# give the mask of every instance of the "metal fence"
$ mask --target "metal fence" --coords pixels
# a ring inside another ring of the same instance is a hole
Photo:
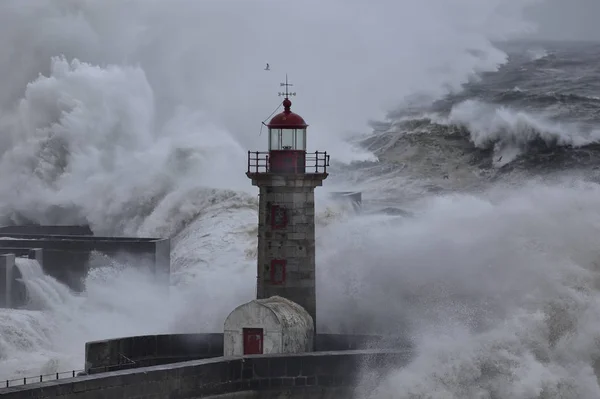
[[[69,378],[74,378],[80,373],[84,372],[84,370],[74,370],[70,371],[64,372],[59,372],[50,374],[35,376],[24,377],[22,378],[5,380],[4,388],[8,388],[10,387],[29,384],[55,380]]]
[[[86,370],[75,370],[52,373],[52,374],[39,375],[5,380],[3,385],[0,389],[24,385],[64,379],[74,378],[83,375],[96,374],[104,372],[114,371],[138,367],[138,364],[134,361],[122,355],[120,355],[125,362],[113,365],[97,367]]]
[[[303,152],[301,157],[302,169],[306,169],[302,173],[310,174],[314,173],[315,174],[327,173],[327,168],[330,162],[330,155],[323,151],[317,151],[313,152]],[[270,152],[248,151],[247,168],[248,173],[270,173],[273,166],[270,164],[274,161],[269,157],[272,155]],[[279,157],[278,162],[284,159],[287,160],[294,158],[290,154],[289,157]],[[292,151],[292,153],[299,153],[296,151]]]

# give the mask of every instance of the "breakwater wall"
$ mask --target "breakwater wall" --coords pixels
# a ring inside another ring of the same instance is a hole
[[[85,371],[91,374],[112,371],[209,358],[219,357],[223,356],[223,333],[200,333],[196,334],[171,334],[136,336],[87,342],[85,349]],[[317,334],[315,341],[316,351],[340,351],[370,349],[382,349],[409,348],[408,344],[391,338],[372,335],[333,334]]]
[[[84,399],[159,399],[174,398],[181,399],[225,397],[280,397],[283,392],[286,398],[322,397],[335,398],[350,398],[364,371],[368,371],[371,376],[383,376],[388,370],[406,365],[412,355],[407,351],[360,350],[356,351],[319,352],[289,355],[257,355],[238,357],[208,359],[82,376],[66,380],[61,380],[1,389],[0,399],[41,398]]]

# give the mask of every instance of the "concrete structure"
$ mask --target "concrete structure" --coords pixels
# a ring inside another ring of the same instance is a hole
[[[76,235],[48,235],[24,233],[2,233],[0,237],[0,253],[7,250],[14,251],[15,249],[22,250],[37,248],[42,248],[44,255],[43,271],[78,292],[83,289],[83,282],[88,272],[90,255],[91,251],[98,251],[114,258],[122,257],[129,261],[132,256],[135,262],[129,262],[134,266],[149,269],[154,273],[158,282],[168,286],[170,278],[170,239],[152,238],[110,237],[103,237]]]
[[[308,126],[302,117],[292,112],[289,96],[296,93],[289,93],[287,89],[289,85],[286,77],[285,90],[283,103],[284,111],[273,117],[268,125],[269,133],[269,153],[249,152],[247,176],[252,180],[252,184],[259,187],[259,203],[257,273],[257,299],[264,299],[273,296],[281,296],[297,303],[307,310],[316,326],[315,237],[315,228],[314,189],[328,177],[329,154],[318,151],[311,155],[306,152],[306,130]]]
[[[18,234],[41,235],[66,235],[89,236],[94,235],[89,226],[85,225],[40,225],[28,224],[26,225],[22,225],[0,226],[0,236],[7,234]]]
[[[331,198],[335,199],[337,201],[350,204],[356,211],[360,210],[362,203],[362,192],[358,191],[346,192],[334,192],[330,193]]]
[[[39,248],[30,249],[24,248],[0,248],[0,308],[15,308],[23,306],[27,301],[27,293],[24,284],[19,281],[21,274],[16,265],[15,259],[19,257],[25,257],[36,260],[43,268],[43,251]]]
[[[107,340],[87,342],[85,346],[85,373],[93,374],[124,369],[136,368],[210,358],[223,357],[223,333],[211,333],[209,334],[169,334],[127,337]]]
[[[251,301],[236,308],[227,318],[224,324],[224,356],[236,356],[254,354],[296,353],[309,352],[313,350],[314,330],[313,320],[306,310],[296,303],[281,297],[275,296],[270,298]]]
[[[92,374],[111,371],[136,368],[223,356],[224,350],[224,333],[197,333],[195,334],[170,334],[135,336],[87,342],[85,346],[85,373]],[[327,334],[317,334],[315,338],[315,351],[338,351],[376,349],[401,349],[412,350],[411,343],[398,337],[369,335]]]
[[[123,370],[39,383],[40,377],[31,380],[26,384],[0,389],[0,399],[42,398],[79,399],[129,399],[157,399],[170,398],[187,399],[219,397],[252,398],[350,398],[355,396],[358,381],[365,370],[379,376],[391,369],[405,366],[411,358],[411,352],[388,350],[362,350],[364,351],[318,352],[299,354],[267,355],[208,359],[128,370]],[[378,379],[368,379],[360,389],[369,390]],[[23,378],[16,383],[23,384]]]
[[[15,255],[11,253],[0,255],[0,289],[2,293],[0,296],[0,307],[5,308],[13,308],[13,285],[15,281],[14,279],[15,261]]]
[[[38,260],[46,274],[50,275],[76,292],[82,291],[85,278],[91,266],[91,252],[97,252],[139,268],[150,270],[160,284],[168,288],[170,281],[170,238],[102,237],[93,236],[89,226],[51,226],[25,225],[23,226],[0,226],[0,255],[13,254],[18,257],[23,256]],[[22,304],[25,292],[22,284],[14,283],[21,276],[16,272],[9,276],[6,274],[18,269],[9,266],[12,264],[9,256],[0,258],[0,307],[17,307]],[[6,287],[10,279],[12,290]],[[37,251],[35,255],[31,255],[31,250]]]

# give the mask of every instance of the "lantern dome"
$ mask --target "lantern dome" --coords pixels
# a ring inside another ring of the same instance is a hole
[[[274,116],[271,120],[268,125],[269,128],[286,128],[290,129],[297,128],[305,128],[308,126],[304,120],[301,116],[291,111],[291,107],[292,103],[287,97],[283,101],[284,111],[281,113]]]

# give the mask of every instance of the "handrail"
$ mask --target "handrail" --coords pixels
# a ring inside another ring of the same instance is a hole
[[[70,370],[72,371],[60,372],[36,376],[32,376],[15,379],[9,379],[5,380],[5,385],[2,387],[0,389],[7,388],[19,385],[24,385],[41,382],[61,379],[62,378],[72,378],[76,377],[80,373],[85,371],[83,370]],[[60,377],[64,374],[69,374],[69,377]],[[19,384],[13,384],[17,382],[22,382]],[[46,377],[54,377],[52,378],[44,378]],[[34,382],[30,380],[35,379]]]
[[[0,388],[0,389],[23,385],[45,382],[46,381],[52,381],[62,379],[74,378],[81,375],[93,374],[95,372],[106,372],[130,368],[134,368],[137,363],[123,355],[119,353],[119,355],[128,362],[112,365],[95,367],[86,370],[82,369],[58,372],[50,374],[44,374],[4,380],[6,382]],[[63,375],[68,375],[64,377],[60,377]],[[21,382],[18,384],[15,382]]]
[[[313,152],[304,152],[304,160],[303,162],[306,174],[322,174],[327,173],[327,168],[330,162],[330,155],[328,155],[326,151],[317,151]],[[248,151],[247,173],[271,173],[271,167],[270,152],[258,151]]]

